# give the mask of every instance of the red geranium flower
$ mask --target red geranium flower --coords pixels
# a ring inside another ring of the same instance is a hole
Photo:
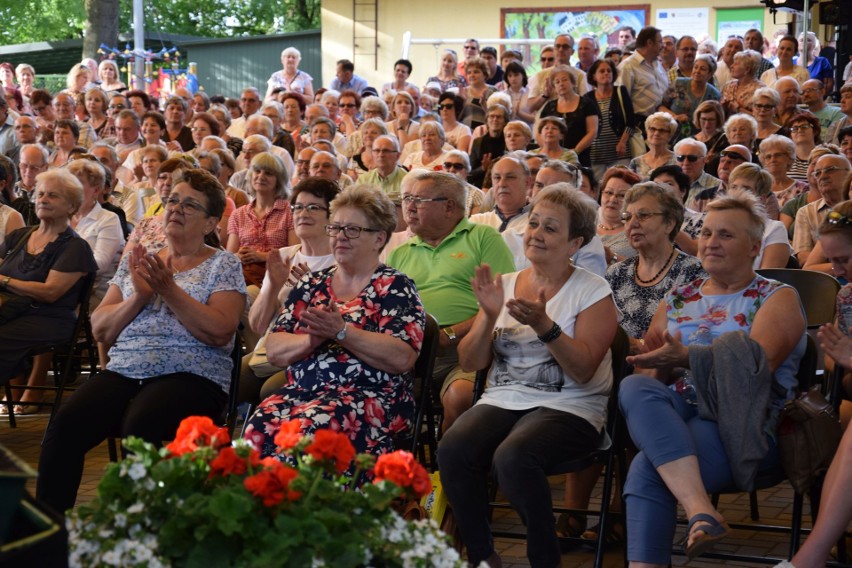
[[[167,448],[172,455],[177,456],[192,452],[203,446],[212,446],[217,449],[230,444],[230,438],[226,429],[216,426],[211,418],[202,416],[192,416],[184,419],[178,429],[174,441],[167,445]]]
[[[217,475],[221,476],[234,475],[242,475],[247,471],[248,461],[243,458],[238,455],[232,446],[226,446],[220,450],[219,454],[210,463],[211,470],[210,475],[211,478]],[[248,460],[255,466],[260,464],[259,452],[252,450]]]
[[[271,507],[276,505],[285,500],[293,501],[301,497],[301,492],[290,489],[290,484],[298,475],[296,470],[277,461],[271,468],[262,470],[256,474],[245,479],[244,486],[253,495],[262,499],[264,506]]]
[[[340,474],[347,469],[355,456],[355,450],[350,441],[345,435],[329,430],[318,430],[314,436],[314,440],[305,450],[308,454],[318,460],[333,460],[336,469]]]
[[[301,419],[293,419],[281,425],[278,432],[275,436],[274,441],[276,445],[285,450],[292,448],[298,444],[302,437],[301,428]]]
[[[411,490],[418,499],[432,491],[431,479],[425,469],[410,452],[402,451],[397,451],[392,453],[380,455],[377,460],[374,472],[375,476],[374,483],[386,480],[391,482],[404,489]]]

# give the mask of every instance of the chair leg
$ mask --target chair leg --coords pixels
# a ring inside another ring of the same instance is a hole
[[[750,510],[750,514],[752,521],[759,521],[760,517],[756,491],[751,491],[749,494]]]
[[[5,393],[6,399],[5,404],[7,411],[10,428],[16,428],[16,420],[14,414],[14,410],[13,397],[10,385],[8,381],[5,385]]]
[[[788,560],[793,557],[800,547],[804,497],[803,494],[795,493],[793,503],[793,509],[791,525],[791,536]]]
[[[114,463],[118,462],[118,455],[116,443],[116,438],[110,437],[107,439],[109,458],[110,462]]]
[[[610,505],[614,473],[613,468],[615,460],[614,454],[618,449],[612,449],[607,456],[607,462],[605,468],[605,473],[603,491],[601,498],[600,530],[599,530],[596,547],[594,568],[603,568],[604,555],[607,531],[611,522],[609,509]]]

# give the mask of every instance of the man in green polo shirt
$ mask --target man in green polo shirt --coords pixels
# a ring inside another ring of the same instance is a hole
[[[492,227],[472,223],[465,217],[466,187],[463,181],[448,173],[414,169],[405,179],[402,188],[403,216],[414,236],[390,253],[388,264],[414,279],[425,309],[437,318],[442,328],[438,358],[433,379],[442,381],[441,400],[444,411],[443,431],[447,430],[455,419],[471,406],[475,373],[462,371],[458,365],[457,344],[468,333],[479,308],[470,284],[475,268],[484,263],[489,265],[494,273],[504,274],[514,271],[512,255],[499,233]]]
[[[376,138],[372,144],[372,153],[376,167],[358,178],[359,183],[365,183],[378,186],[386,195],[399,194],[401,190],[402,180],[408,172],[397,164],[400,153],[399,142],[395,136],[384,135]]]

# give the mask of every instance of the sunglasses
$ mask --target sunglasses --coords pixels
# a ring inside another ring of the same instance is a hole
[[[447,105],[441,104],[443,105],[438,105],[438,108],[441,110],[448,110],[456,108],[451,104]]]
[[[676,161],[681,162],[686,161],[684,160],[691,162],[689,163],[694,163],[698,161],[701,157],[702,156],[688,155],[677,155],[676,157]]]
[[[451,170],[455,170],[460,171],[465,169],[465,165],[461,163],[452,163],[446,162],[444,163],[443,164],[443,169],[448,171]]]
[[[746,157],[739,153],[738,152],[725,150],[725,151],[720,152],[720,156],[729,158],[741,161],[748,161]]]
[[[826,220],[829,224],[833,225],[837,225],[846,227],[848,226],[852,226],[852,220],[838,212],[834,211],[830,211],[827,216]]]
[[[346,103],[344,104],[342,103],[338,105],[341,108],[356,108],[357,106],[356,104],[352,103]]]
[[[543,57],[539,59],[541,60],[540,61],[544,63],[553,62],[555,61],[555,57]]]

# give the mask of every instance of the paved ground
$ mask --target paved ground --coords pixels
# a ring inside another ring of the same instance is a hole
[[[40,415],[19,417],[17,429],[10,429],[6,417],[0,417],[0,442],[33,466],[37,467],[41,441],[48,416],[46,412]],[[787,536],[777,534],[760,534],[752,530],[736,530],[734,535],[718,546],[720,550],[752,553],[764,556],[782,556],[787,548]],[[792,490],[785,484],[773,489],[759,492],[760,510],[763,520],[789,526],[792,508]],[[78,503],[89,501],[95,494],[96,486],[108,458],[107,446],[103,444],[90,452],[87,458],[86,468],[79,494]],[[519,568],[530,566],[525,557],[525,542],[500,538],[498,542],[498,550],[502,557],[506,568]],[[747,520],[749,516],[748,497],[744,495],[722,496],[720,510],[728,520],[734,522]],[[563,567],[576,568],[593,566],[593,553],[582,550],[567,552],[563,557]],[[495,513],[495,526],[512,530],[523,528],[517,516],[511,511]],[[623,553],[619,548],[607,553],[605,564],[606,568],[623,566]],[[754,566],[756,565],[706,560],[693,562],[690,566],[702,567],[723,565],[732,566]],[[552,478],[555,503],[562,499],[562,478]],[[673,566],[685,565],[685,559],[675,557]],[[34,482],[27,485],[34,493]],[[680,529],[676,538],[680,537],[685,529]],[[600,483],[595,498],[597,503]]]

